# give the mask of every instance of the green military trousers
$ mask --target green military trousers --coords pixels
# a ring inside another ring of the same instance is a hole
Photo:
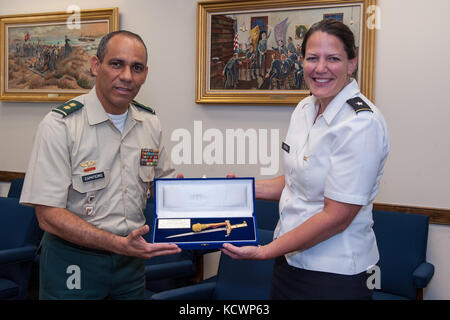
[[[85,248],[66,241],[49,233],[45,232],[41,244],[40,262],[39,299],[145,299],[145,263],[143,259],[115,254],[110,252]]]

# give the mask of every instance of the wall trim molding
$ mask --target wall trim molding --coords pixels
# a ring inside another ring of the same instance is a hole
[[[0,171],[0,182],[11,182],[13,179],[18,178],[23,178],[25,177],[25,173],[23,172],[18,172],[4,171]]]
[[[414,214],[420,214],[427,215],[429,218],[430,224],[450,225],[450,209],[433,208],[402,205],[393,204],[377,203],[373,203],[373,210],[387,211],[391,211],[407,213]]]
[[[431,224],[450,225],[450,209],[449,209],[422,207],[402,205],[381,203],[373,203],[373,210],[387,211],[391,211],[407,213],[414,214],[422,214],[428,216]],[[22,172],[0,171],[0,182],[10,182],[16,178],[23,178],[26,173]]]

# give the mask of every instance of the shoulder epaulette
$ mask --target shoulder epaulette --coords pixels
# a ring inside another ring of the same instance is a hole
[[[370,107],[364,100],[359,97],[355,97],[348,100],[347,101],[348,104],[354,109],[356,113],[358,113],[362,111],[368,111],[373,112],[373,111]]]
[[[155,115],[156,114],[154,110],[153,109],[138,102],[134,100],[132,100],[131,103],[135,106],[143,109],[150,112],[151,113]]]
[[[71,100],[53,109],[52,111],[60,114],[64,117],[65,117],[80,109],[85,105],[80,102],[75,100]]]

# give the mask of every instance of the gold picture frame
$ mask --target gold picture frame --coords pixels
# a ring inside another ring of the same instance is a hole
[[[288,72],[281,79],[272,78],[272,72],[267,82],[267,73],[270,65],[268,60],[280,59],[284,52],[284,59],[292,57],[292,50],[282,49],[284,43],[293,42],[294,48],[299,49],[303,37],[295,34],[298,26],[310,26],[321,19],[325,13],[343,13],[344,22],[354,31],[358,52],[358,69],[355,75],[361,88],[361,92],[373,101],[374,89],[375,44],[376,30],[372,21],[373,9],[377,4],[377,0],[255,0],[233,1],[214,0],[197,2],[197,53],[196,76],[196,103],[203,104],[295,105],[309,94],[304,82]],[[266,57],[258,52],[259,43],[263,37],[265,33],[267,51]],[[292,69],[300,64],[292,63],[293,59],[291,61]],[[280,46],[279,39],[284,41]]]
[[[100,40],[105,34],[119,29],[119,8],[113,8],[82,10],[76,7],[66,12],[57,12],[0,16],[0,100],[42,102],[67,101],[78,95],[88,92],[96,81],[90,71],[90,57],[95,55]]]

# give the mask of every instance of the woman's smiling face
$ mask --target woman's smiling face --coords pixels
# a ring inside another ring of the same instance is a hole
[[[306,50],[303,64],[304,70],[305,80],[312,94],[319,100],[322,111],[329,103],[349,82],[350,77],[356,69],[357,61],[356,57],[349,60],[343,44],[341,40],[335,36],[321,31],[315,31],[309,38],[306,44]]]

